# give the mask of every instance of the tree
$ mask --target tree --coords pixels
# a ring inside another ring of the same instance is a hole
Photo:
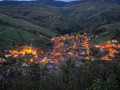
[[[93,85],[89,88],[85,89],[88,90],[120,90],[120,88],[118,84],[119,84],[116,78],[116,75],[113,74],[109,76],[105,82],[103,82],[99,79],[96,79],[93,83]]]
[[[70,70],[75,67],[75,63],[73,59],[71,58],[70,58],[61,66],[61,70],[62,82],[66,84],[69,83],[70,77]]]
[[[118,82],[116,78],[116,75],[112,74],[114,75],[110,75],[105,83],[106,85],[106,90],[120,90],[120,88],[118,84]]]

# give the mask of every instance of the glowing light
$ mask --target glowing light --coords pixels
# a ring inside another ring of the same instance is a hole
[[[120,45],[118,45],[118,48],[120,48]]]
[[[68,52],[68,55],[73,56],[74,54],[72,52]]]
[[[35,60],[32,59],[30,59],[30,63],[31,63]]]
[[[91,58],[89,57],[85,57],[86,60],[89,60]]]
[[[84,47],[88,47],[88,43],[86,42],[84,42],[83,45]]]
[[[105,59],[103,60],[110,60],[108,56],[107,56],[103,58]]]
[[[24,55],[25,55],[25,51],[23,50],[21,50],[20,49],[19,54]]]
[[[2,60],[2,58],[0,58],[0,63]]]
[[[76,44],[73,44],[72,47],[72,49],[75,49],[76,48]]]
[[[15,58],[19,56],[17,55],[12,56]]]
[[[39,49],[41,50],[38,50],[38,53],[43,54],[43,50]]]
[[[63,55],[59,52],[58,52],[54,54],[54,56],[58,56]]]
[[[48,60],[47,57],[44,57],[41,61],[41,63],[47,63]]]
[[[111,48],[108,50],[110,55],[111,54],[112,54],[116,52],[113,48]]]
[[[106,47],[104,45],[100,45],[100,48],[104,49]]]
[[[12,51],[11,49],[11,54],[17,54],[17,49],[13,49]]]

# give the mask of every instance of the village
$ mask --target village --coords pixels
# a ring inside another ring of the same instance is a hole
[[[102,44],[92,44],[89,42],[91,39],[91,37],[87,37],[87,35],[85,34],[82,35],[78,34],[71,34],[73,35],[65,34],[67,35],[56,37],[54,37],[50,40],[55,44],[52,46],[52,50],[44,51],[43,50],[39,48],[35,48],[31,46],[27,46],[27,45],[19,47],[20,48],[10,50],[6,50],[3,52],[6,52],[5,57],[6,58],[1,57],[0,60],[0,62],[4,62],[7,60],[5,59],[11,57],[15,58],[20,57],[24,59],[26,61],[21,65],[25,66],[29,66],[31,63],[36,62],[34,63],[48,64],[49,68],[58,68],[59,65],[63,62],[71,58],[74,60],[75,60],[77,66],[78,64],[78,67],[82,59],[83,60],[112,60],[119,61],[120,59],[115,56],[120,53],[120,45],[118,41],[116,40],[114,40],[108,41]]]

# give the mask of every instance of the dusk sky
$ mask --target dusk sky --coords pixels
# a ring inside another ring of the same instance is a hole
[[[67,2],[74,1],[78,1],[76,0],[55,0],[58,1],[62,1]],[[33,0],[17,0],[19,1],[31,1]],[[0,0],[0,1],[4,1],[5,0]],[[14,0],[16,1],[18,1],[16,0]],[[11,1],[12,0],[10,0],[10,1]]]
[[[78,1],[76,0],[55,0],[58,1],[63,1],[67,2],[74,1]]]

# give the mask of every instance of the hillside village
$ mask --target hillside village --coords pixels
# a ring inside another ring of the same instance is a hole
[[[80,66],[78,65],[80,64],[82,60],[109,60],[118,61],[120,60],[119,56],[120,50],[120,45],[118,41],[116,40],[108,41],[102,44],[94,44],[90,43],[90,41],[93,36],[89,36],[88,38],[86,33],[82,35],[78,34],[70,34],[72,35],[67,34],[63,36],[55,37],[52,38],[51,41],[52,42],[54,43],[52,47],[52,50],[43,51],[43,50],[39,48],[35,48],[31,46],[22,46],[16,49],[8,50],[4,50],[5,56],[5,58],[1,57],[0,60],[0,62],[6,62],[6,59],[13,56],[13,58],[22,57],[25,61],[22,65],[28,66],[29,65],[34,62],[36,63],[47,64],[49,65],[49,68],[58,68],[59,65],[64,61],[70,58],[76,60],[76,65]]]

